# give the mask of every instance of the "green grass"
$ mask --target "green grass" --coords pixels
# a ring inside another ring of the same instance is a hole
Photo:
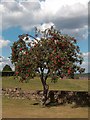
[[[45,107],[43,108],[42,106],[38,105],[34,105],[32,104],[38,101],[33,101],[25,99],[13,99],[9,98],[9,100],[7,97],[3,97],[2,102],[3,100],[2,116],[5,118],[88,118],[88,108],[86,107],[82,108],[84,107],[72,108],[72,106],[70,105],[62,106],[61,104],[61,106]]]
[[[61,79],[63,80],[59,79],[56,83],[51,83],[51,79],[49,77],[47,81],[47,82],[49,85],[50,90],[63,90],[78,91],[88,91],[88,80],[71,79],[65,79],[67,80]],[[20,87],[24,90],[41,90],[43,89],[42,86],[40,79],[37,77],[33,79],[32,79],[27,83],[22,83],[18,81],[20,80],[16,79],[12,78],[14,77],[2,77],[2,88],[9,88]]]

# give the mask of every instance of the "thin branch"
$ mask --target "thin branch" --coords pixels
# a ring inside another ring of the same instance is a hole
[[[32,35],[28,35],[28,36],[33,38],[38,41],[38,39],[37,39],[33,36]]]

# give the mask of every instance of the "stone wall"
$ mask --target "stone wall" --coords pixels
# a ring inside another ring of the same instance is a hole
[[[54,93],[54,97],[56,102],[59,104],[74,104],[80,106],[90,106],[90,92],[86,92],[82,91],[78,92],[79,91],[62,91],[56,90],[58,91],[54,90],[52,90],[48,92],[48,103],[50,100],[49,95],[51,92]],[[33,100],[42,101],[43,97],[43,92],[42,90],[32,91],[34,90],[28,91],[24,91],[20,88],[12,88],[14,89],[10,88],[5,88],[7,89],[2,89],[2,94],[3,96],[7,96],[8,98],[19,99],[27,99],[31,100],[29,99]]]

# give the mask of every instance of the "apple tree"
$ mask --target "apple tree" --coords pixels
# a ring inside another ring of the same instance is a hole
[[[15,66],[15,70],[16,76],[19,76],[21,81],[21,82],[29,80],[30,78],[34,78],[37,73],[39,74],[43,86],[43,90],[44,100],[43,98],[44,103],[42,104],[45,104],[48,98],[48,93],[49,87],[47,83],[47,79],[50,75],[54,80],[56,79],[65,77],[69,76],[73,76],[77,71],[81,73],[84,72],[84,68],[79,67],[82,63],[83,59],[80,50],[79,46],[77,45],[77,41],[75,38],[68,35],[62,34],[53,27],[50,28],[45,30],[44,32],[40,33],[40,32],[36,34],[36,36],[34,37],[28,34],[19,35],[19,40],[13,43],[12,47],[12,56],[11,58],[12,62]],[[37,36],[41,39],[39,41],[37,38]],[[32,41],[31,39],[32,37]]]

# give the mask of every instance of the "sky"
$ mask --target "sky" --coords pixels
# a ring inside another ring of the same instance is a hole
[[[13,43],[14,42],[18,40],[18,35],[25,33],[34,34],[34,28],[37,27],[42,30],[43,30],[53,25],[64,34],[68,34],[76,38],[77,39],[77,43],[79,46],[82,53],[83,53],[84,61],[82,65],[82,67],[86,68],[85,72],[90,72],[89,68],[88,70],[88,66],[90,63],[90,61],[87,59],[90,58],[90,52],[88,49],[88,44],[90,32],[88,32],[88,13],[88,4],[89,0],[0,0],[0,27],[0,69],[1,71],[6,64],[7,64],[11,66],[14,71],[14,66],[12,65],[10,59],[7,57],[10,57],[11,53],[11,47]]]

